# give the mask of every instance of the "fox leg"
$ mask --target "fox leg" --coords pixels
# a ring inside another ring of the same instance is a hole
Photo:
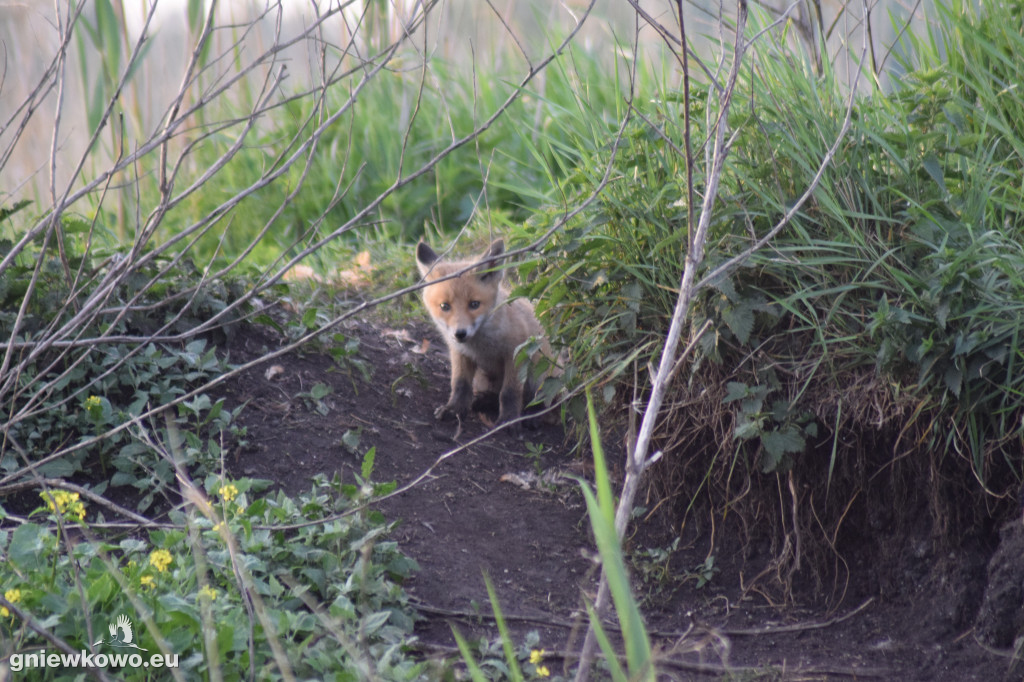
[[[503,381],[499,395],[499,402],[500,408],[499,412],[498,423],[514,420],[520,416],[523,402],[523,387],[513,357],[509,357],[505,364]]]
[[[473,379],[477,369],[477,364],[472,359],[453,348],[450,350],[451,368],[451,393],[447,404],[440,407],[435,411],[435,417],[440,420],[444,420],[454,417],[463,418],[468,415],[473,397]]]

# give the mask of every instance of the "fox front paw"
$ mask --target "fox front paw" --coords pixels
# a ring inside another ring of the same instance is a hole
[[[435,417],[438,421],[448,421],[457,418],[461,420],[467,416],[469,411],[467,406],[463,406],[461,409],[456,405],[449,403],[437,408],[434,413]]]

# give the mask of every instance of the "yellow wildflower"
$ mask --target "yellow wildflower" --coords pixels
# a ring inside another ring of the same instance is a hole
[[[215,600],[217,596],[217,591],[205,584],[199,591],[199,596],[208,598],[211,601]]]
[[[101,399],[97,396],[91,395],[85,401],[85,408],[90,411],[100,407],[102,403]]]
[[[15,603],[21,601],[21,590],[16,588],[5,591],[4,597],[8,602]],[[10,614],[9,610],[5,607],[0,607],[0,617],[7,618]]]
[[[226,484],[219,489],[219,494],[224,501],[229,503],[235,499],[239,492],[237,488],[234,484]]]
[[[546,654],[546,650],[542,649],[534,649],[530,651],[529,659],[529,663],[533,665],[536,675],[543,678],[550,677],[550,670],[545,666],[541,665],[543,659]]]
[[[153,575],[144,575],[140,577],[140,583],[142,587],[152,589],[155,587]]]
[[[84,519],[85,511],[84,503],[79,500],[79,493],[71,493],[69,500],[68,511],[71,516],[75,517],[80,521]]]
[[[157,571],[162,572],[166,571],[167,567],[171,564],[173,559],[171,555],[167,550],[160,549],[152,552],[149,557],[149,562]]]
[[[84,503],[80,501],[78,493],[73,493],[63,490],[57,490],[55,491],[45,491],[40,493],[40,497],[45,501],[47,509],[51,512],[62,515],[66,515],[70,518],[79,520],[83,520],[85,515],[85,508]]]

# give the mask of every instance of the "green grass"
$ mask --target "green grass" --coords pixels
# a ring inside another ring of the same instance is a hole
[[[357,213],[484,121],[515,91],[514,73],[468,73],[435,58],[427,70],[385,71],[362,90],[357,101],[324,133],[313,153],[278,179],[234,207],[189,253],[200,262],[227,262],[246,250],[264,227],[266,232],[247,259],[248,266],[268,265],[283,253],[292,254],[348,222]],[[585,89],[588,105],[599,116],[613,117],[620,104],[618,86],[608,80],[602,61],[585,51],[577,51],[528,86],[523,98],[479,138],[444,157],[433,168],[387,196],[371,214],[341,237],[339,249],[352,249],[368,243],[413,242],[427,230],[452,234],[473,223],[480,229],[495,229],[510,221],[523,221],[548,199],[553,186],[573,163],[562,160],[575,145],[575,131],[561,121],[583,102],[575,93]],[[257,182],[307,139],[324,112],[338,112],[347,105],[348,90],[334,87],[321,104],[307,97],[290,101],[249,134],[243,149],[170,215],[161,241],[173,239],[176,225],[183,228],[211,214],[234,193]],[[189,156],[190,175],[197,176],[221,158],[235,142],[243,123],[222,129]],[[337,253],[330,245],[312,257],[326,271]],[[155,201],[155,184],[143,182],[144,191]]]

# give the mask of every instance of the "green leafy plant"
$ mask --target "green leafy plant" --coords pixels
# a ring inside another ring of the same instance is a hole
[[[162,341],[157,331],[191,327],[225,307],[233,286],[222,282],[196,286],[196,272],[183,268],[167,275],[167,263],[158,260],[139,270],[105,298],[110,314],[78,332],[77,338],[92,337],[78,352],[68,352],[63,344],[31,344],[69,322],[88,301],[87,287],[68,284],[60,255],[47,256],[45,250],[37,254],[43,270],[53,275],[36,280],[34,298],[25,306],[15,298],[17,286],[7,288],[8,297],[0,309],[0,328],[28,349],[16,359],[17,383],[0,387],[9,402],[4,442],[0,448],[0,469],[12,475],[38,458],[76,443],[85,444],[62,457],[50,457],[37,468],[43,475],[68,478],[96,467],[106,480],[94,483],[99,494],[108,486],[133,486],[145,492],[137,504],[143,511],[173,482],[174,472],[132,429],[123,427],[152,407],[172,402],[228,368],[205,337],[183,343]],[[202,467],[212,464],[199,453],[218,454],[216,444],[222,435],[237,441],[245,437],[232,423],[235,413],[201,393],[177,407],[177,419],[189,424],[186,463]],[[89,268],[91,257],[75,239],[85,229],[67,224],[64,257],[73,268]],[[159,313],[166,300],[189,295],[192,301],[184,314]],[[136,279],[158,278],[163,271],[164,281],[140,297],[131,289]],[[0,278],[31,278],[32,266],[14,266]],[[100,277],[117,258],[117,251],[93,275]],[[138,339],[133,345],[117,342],[117,337]],[[199,446],[205,438],[214,444],[209,448]],[[20,332],[13,336],[15,321]]]
[[[631,558],[631,563],[641,580],[647,585],[651,585],[656,589],[662,589],[677,578],[670,564],[672,556],[678,551],[680,538],[676,537],[667,547],[650,547],[638,550]]]
[[[308,409],[315,411],[325,417],[329,412],[330,408],[325,401],[325,398],[333,392],[333,388],[329,385],[322,382],[317,382],[309,390],[298,393],[296,396],[302,399]]]
[[[694,580],[697,588],[700,589],[710,583],[714,576],[719,570],[715,565],[715,555],[709,555],[705,561],[693,569],[690,575]]]
[[[506,634],[492,640],[482,639],[476,642],[469,642],[456,627],[452,630],[463,662],[471,679],[475,682],[483,682],[491,680],[547,680],[551,682],[559,682],[565,678],[552,672],[546,661],[547,651],[538,647],[540,638],[536,630],[528,632],[521,645],[515,646],[507,633],[507,628],[502,617],[496,611],[495,616]],[[496,597],[492,596],[492,603]]]
[[[539,477],[543,472],[542,456],[545,450],[544,443],[535,443],[528,441],[525,443],[526,451],[526,456],[531,463],[533,470]]]
[[[48,521],[32,520],[0,535],[3,553],[9,558],[0,569],[0,580],[8,591],[7,601],[21,610],[21,617],[2,619],[6,654],[32,650],[39,637],[27,624],[40,624],[78,651],[97,641],[119,614],[132,614],[137,644],[148,651],[175,655],[179,669],[187,675],[235,677],[260,669],[267,678],[319,676],[331,671],[378,675],[387,679],[417,679],[424,667],[403,653],[415,618],[400,584],[417,566],[386,539],[389,527],[377,512],[351,513],[377,489],[362,477],[353,486],[318,476],[309,492],[296,498],[266,491],[267,483],[245,479],[230,481],[211,475],[187,497],[200,504],[170,513],[172,527],[113,542],[93,541],[62,542],[58,535],[61,525],[80,525],[95,512],[74,494],[56,490],[32,517],[46,517]],[[38,671],[48,679],[71,679],[79,670],[59,667]],[[149,670],[122,668],[121,679],[148,679]],[[372,455],[367,456],[362,473],[372,473]]]
[[[741,382],[731,382],[727,384],[728,390],[722,402],[726,405],[739,400],[740,406],[736,414],[736,424],[733,436],[740,441],[758,440],[761,448],[761,470],[765,473],[789,470],[793,465],[793,456],[805,451],[807,439],[817,437],[817,425],[810,412],[794,413],[792,404],[784,400],[776,400],[766,404],[768,396],[779,388],[778,379],[769,372],[766,377],[769,383],[751,387]]]

